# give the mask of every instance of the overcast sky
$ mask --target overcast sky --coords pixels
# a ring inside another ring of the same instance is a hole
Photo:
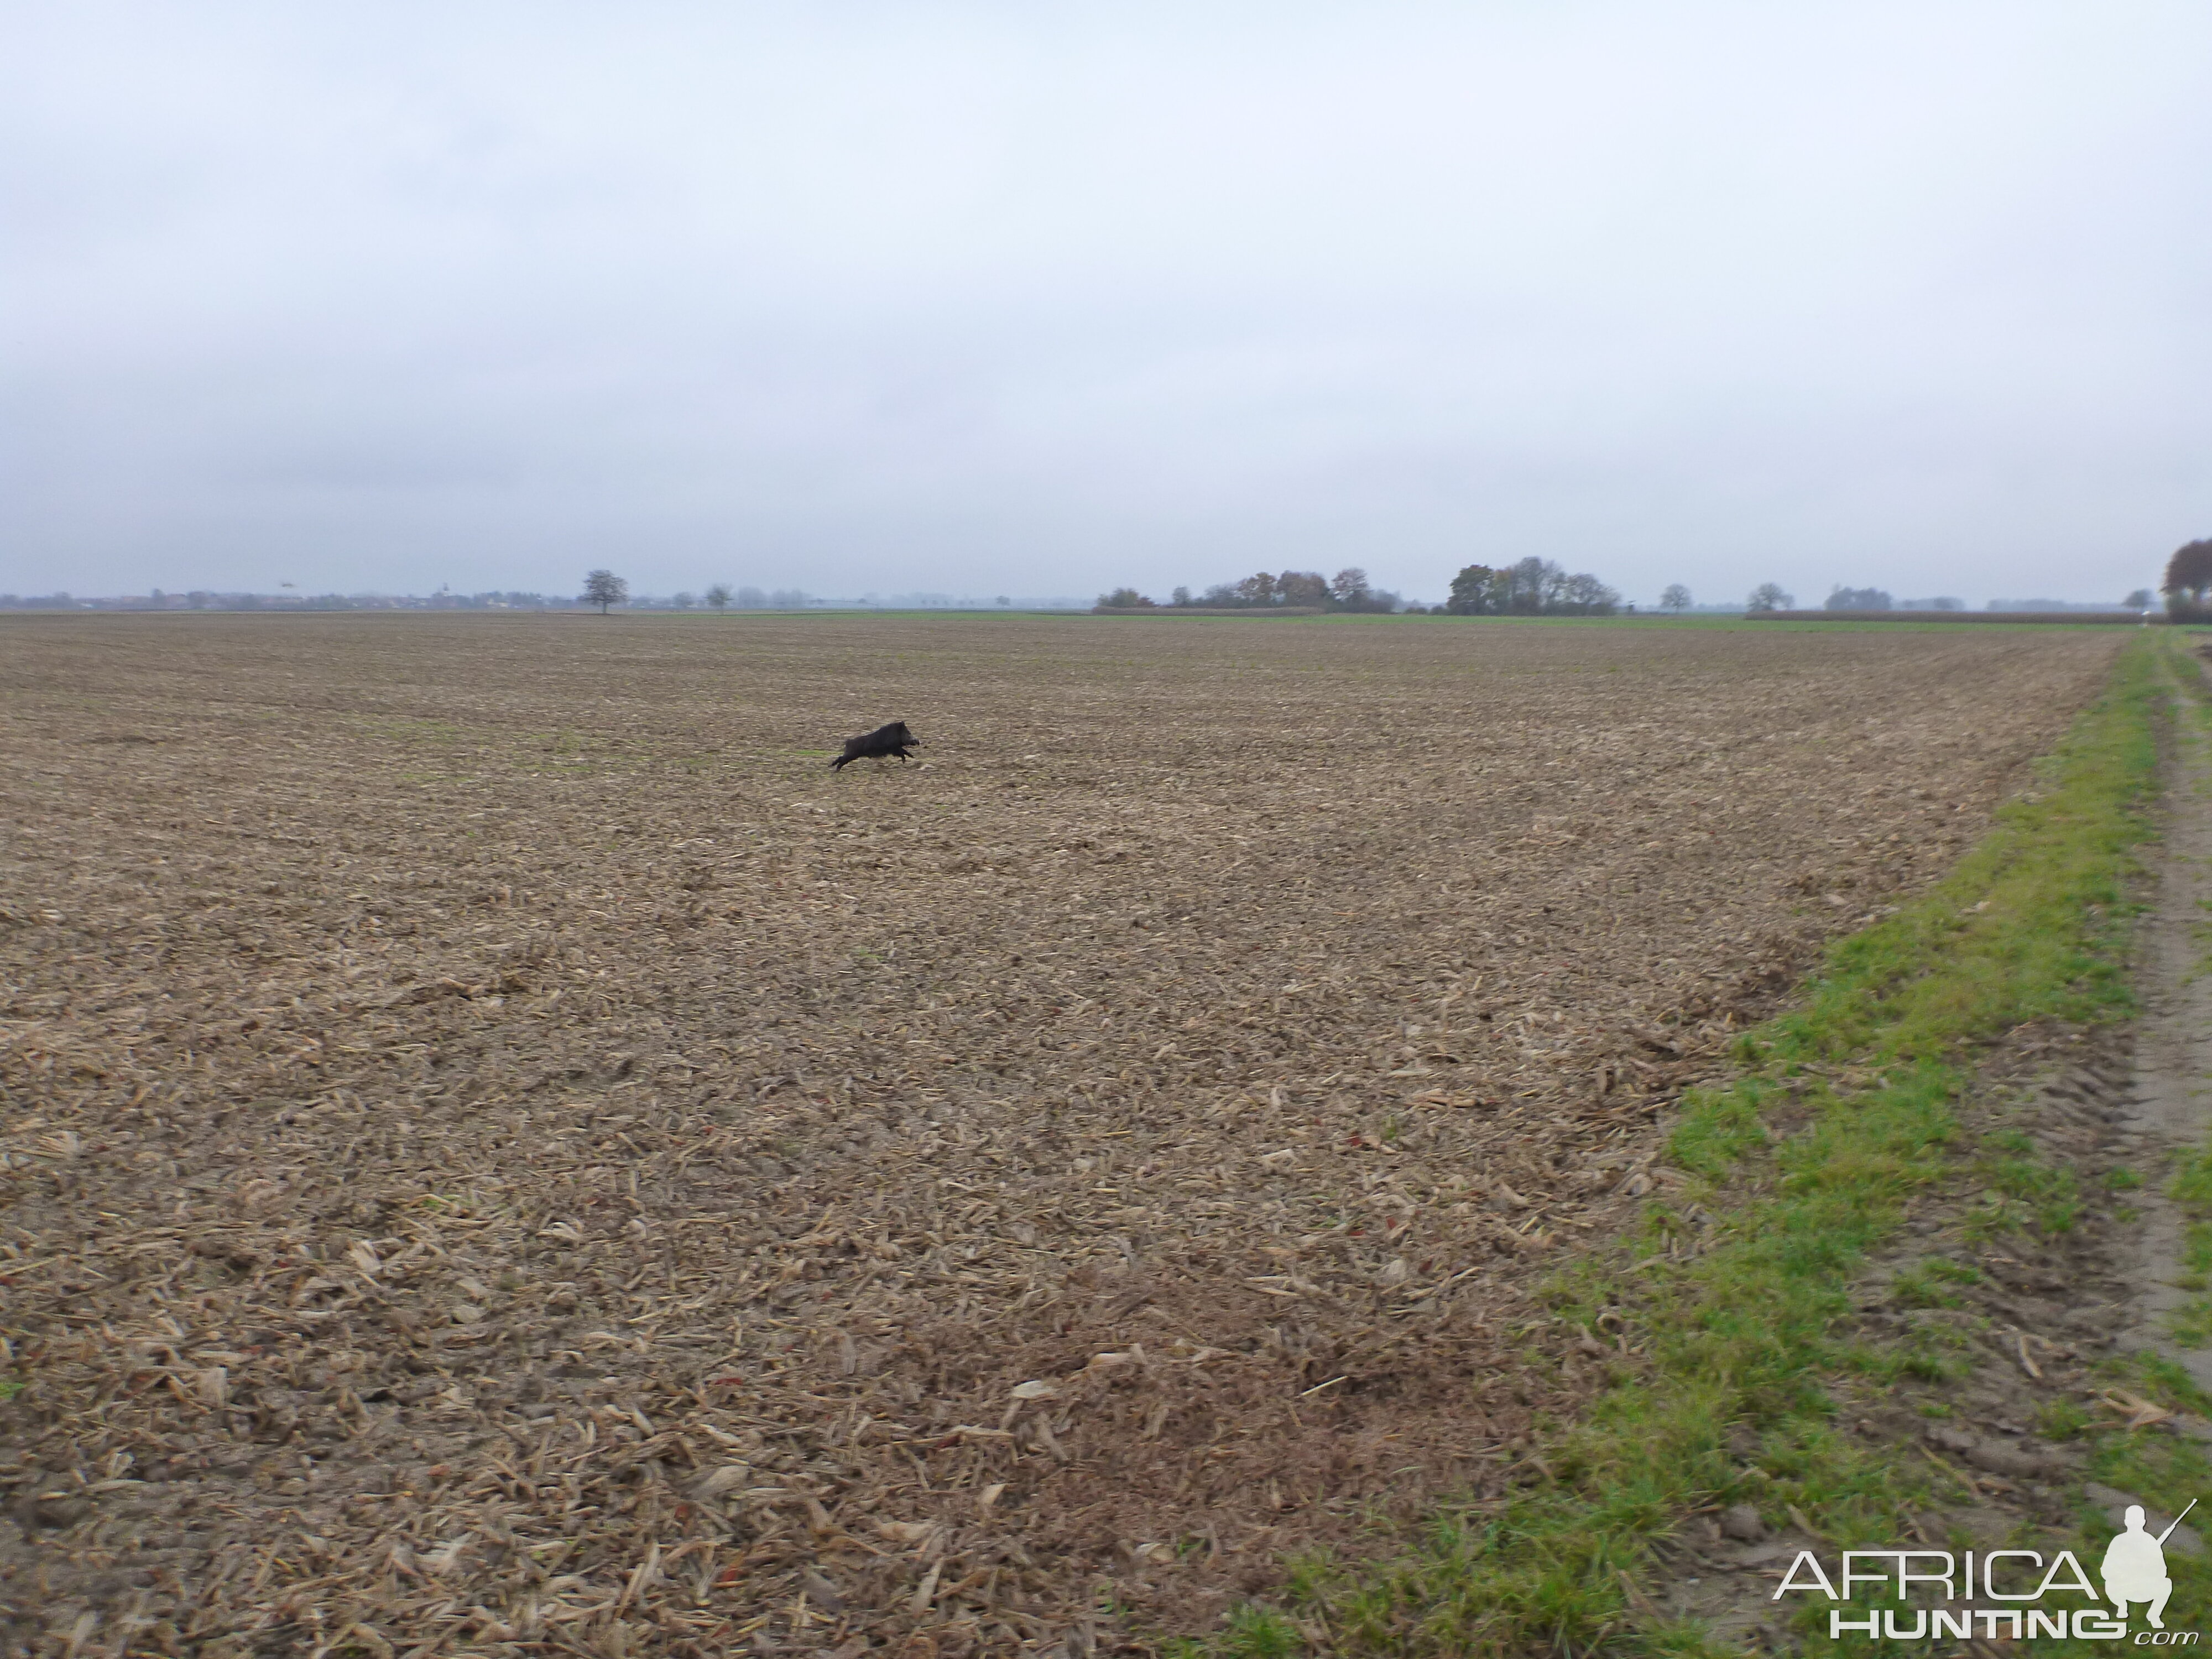
[[[1649,602],[1670,580],[1719,601],[1771,579],[1815,604],[1837,582],[1925,594],[2118,599],[2212,520],[2212,6],[2185,3],[0,3],[0,590],[101,594],[165,588],[571,592],[599,564],[654,593],[725,580],[819,592],[1084,593],[1356,564],[1413,597],[1439,597],[1459,566],[1544,555]]]

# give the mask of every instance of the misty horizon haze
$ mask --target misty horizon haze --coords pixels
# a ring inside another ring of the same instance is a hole
[[[1813,606],[1832,587],[2106,602],[2156,581],[2175,546],[2212,532],[2212,112],[2198,89],[2212,15],[2195,7],[1686,5],[1659,15],[1623,4],[1014,10],[1000,5],[520,7],[264,9],[0,5],[0,591],[577,592],[585,569],[614,568],[641,594],[739,583],[827,594],[1169,592],[1268,570],[1366,568],[1376,586],[1434,601],[1462,566],[1540,556],[1595,574],[1644,607],[1676,581],[1711,605],[1773,580]]]

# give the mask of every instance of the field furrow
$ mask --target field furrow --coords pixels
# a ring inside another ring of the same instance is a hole
[[[150,1650],[387,1652],[446,1637],[475,1651],[1001,1651],[1206,1628],[1297,1551],[1513,1478],[1533,1425],[1595,1387],[1607,1334],[1559,1328],[1531,1291],[1667,1182],[1656,1125],[1833,937],[1942,871],[2102,684],[2124,633],[2091,629],[1855,630],[1410,620],[476,617],[0,618],[0,1322],[18,1392],[0,1406],[0,1470],[21,1525],[0,1536],[0,1601],[56,1620],[140,1618]],[[898,718],[922,736],[924,763],[826,767],[842,738]]]

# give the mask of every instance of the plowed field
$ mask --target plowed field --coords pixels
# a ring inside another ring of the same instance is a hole
[[[1835,934],[1942,868],[2100,685],[2120,636],[2100,630],[1845,631],[1233,619],[250,616],[1,618],[0,1316],[14,1397],[0,1406],[0,1591],[18,1639],[88,1651],[646,1653],[1109,1650],[1150,1631],[1204,1630],[1300,1547],[1362,1547],[1379,1523],[1511,1480],[1534,1413],[1572,1409],[1601,1343],[1549,1322],[1531,1289],[1652,1190],[1665,1109]],[[902,717],[925,738],[924,764],[825,765],[842,737]]]

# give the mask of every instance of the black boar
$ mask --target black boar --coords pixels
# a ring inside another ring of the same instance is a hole
[[[854,760],[896,756],[903,762],[911,758],[909,749],[919,742],[903,721],[895,721],[868,733],[846,740],[842,756],[830,763],[832,769],[839,769]]]

